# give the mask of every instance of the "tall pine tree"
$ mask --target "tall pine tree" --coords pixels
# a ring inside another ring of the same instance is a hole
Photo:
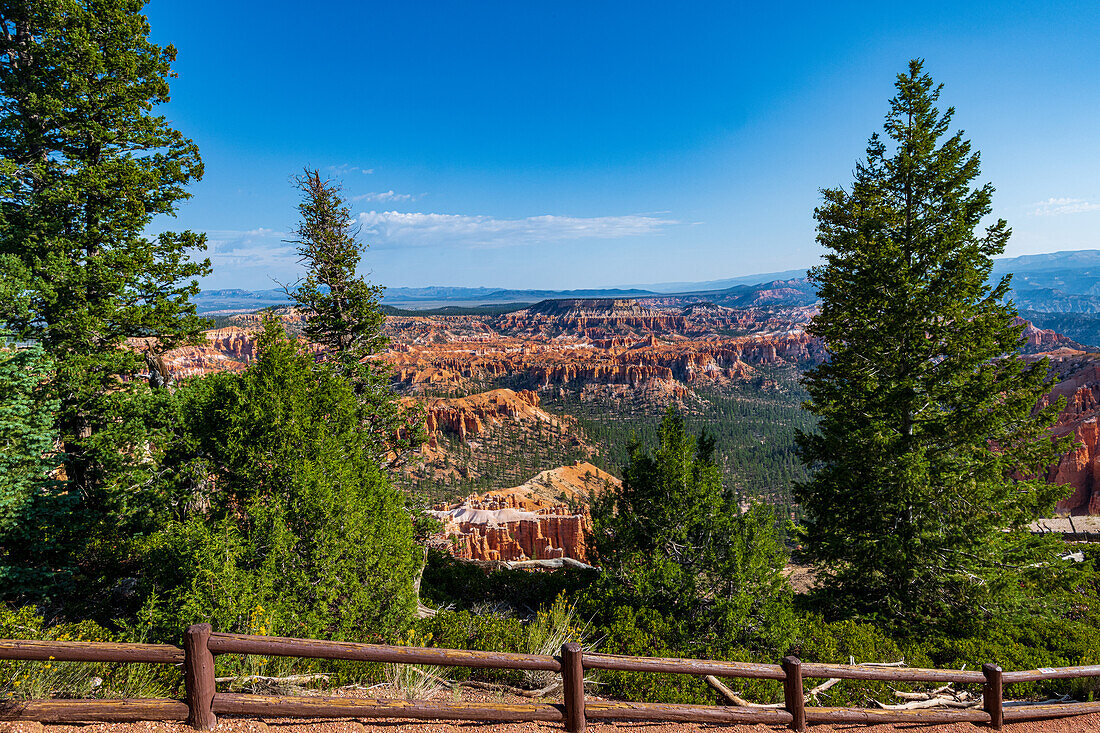
[[[195,145],[152,110],[167,101],[175,49],[151,44],[142,0],[15,0],[0,7],[0,255],[21,272],[21,309],[0,302],[0,318],[18,337],[39,342],[53,363],[49,395],[58,401],[57,423],[69,488],[80,500],[80,512],[58,530],[89,538],[103,531],[126,530],[131,519],[145,514],[141,493],[155,484],[155,467],[150,459],[148,388],[134,378],[143,368],[141,355],[125,345],[129,337],[155,337],[156,348],[166,348],[196,335],[203,324],[188,299],[198,290],[195,278],[209,271],[209,262],[192,262],[187,252],[204,249],[204,236],[190,232],[164,233],[151,239],[144,233],[158,215],[173,215],[188,183],[201,177],[202,165]]]
[[[917,627],[956,624],[962,619],[998,616],[1029,608],[1020,590],[1058,568],[1054,546],[1026,531],[1029,520],[1052,509],[1064,488],[1047,484],[1042,475],[1064,447],[1046,435],[1059,407],[1035,411],[1036,402],[1049,389],[1046,361],[1028,364],[1016,354],[1023,338],[1006,277],[990,286],[991,258],[1003,251],[1011,232],[1003,219],[980,227],[991,210],[992,185],[971,185],[979,175],[979,157],[960,131],[948,134],[954,109],[936,109],[940,89],[915,60],[898,79],[882,137],[872,135],[851,187],[823,190],[824,202],[815,212],[819,243],[828,250],[824,264],[811,271],[823,304],[809,331],[825,341],[831,358],[807,375],[808,409],[821,418],[817,431],[800,436],[800,456],[815,472],[795,489],[805,514],[804,540],[807,553],[822,568],[824,594],[841,613]]]
[[[335,182],[323,180],[317,170],[307,168],[295,181],[302,194],[299,210],[301,219],[293,242],[307,273],[293,288],[284,288],[303,313],[306,338],[323,346],[338,372],[354,384],[362,409],[361,422],[374,444],[376,457],[397,461],[422,440],[419,427],[423,419],[419,412],[405,410],[392,394],[389,371],[381,361],[373,358],[387,346],[388,339],[383,330],[385,316],[381,309],[383,286],[369,284],[357,271],[365,245],[361,244],[340,186]]]

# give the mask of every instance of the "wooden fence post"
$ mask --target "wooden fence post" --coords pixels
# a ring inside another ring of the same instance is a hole
[[[792,717],[792,721],[789,726],[791,730],[802,732],[806,730],[806,720],[801,663],[800,658],[789,656],[783,659],[781,664],[786,675],[784,682],[785,707]]]
[[[990,727],[994,730],[1001,730],[1003,725],[1003,689],[1002,668],[996,664],[988,663],[983,665],[982,671],[986,678],[983,688],[983,708],[990,716]]]
[[[216,726],[217,720],[212,708],[216,687],[215,678],[214,657],[208,646],[212,628],[210,624],[199,624],[188,627],[185,633],[184,648],[184,674],[190,725],[199,730],[210,730]]]
[[[565,729],[571,733],[584,733],[586,727],[584,683],[584,672],[582,662],[582,648],[580,644],[575,642],[570,642],[563,645],[561,651],[561,664],[564,693],[565,719]]]

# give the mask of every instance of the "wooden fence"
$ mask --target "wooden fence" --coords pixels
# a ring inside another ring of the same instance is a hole
[[[174,664],[183,666],[187,699],[61,699],[0,702],[0,720],[30,720],[55,723],[76,722],[186,721],[200,731],[213,728],[219,715],[292,718],[391,718],[437,720],[561,722],[569,733],[583,733],[587,720],[769,724],[801,731],[815,723],[945,723],[967,721],[1000,730],[1005,722],[1055,718],[1100,712],[1100,702],[1003,706],[1004,684],[1100,676],[1100,665],[1005,672],[992,663],[977,671],[815,664],[788,657],[778,665],[722,661],[619,656],[583,651],[578,643],[565,643],[559,656],[394,646],[220,633],[213,633],[208,623],[187,628],[184,646],[115,643],[0,640],[0,659]],[[222,693],[215,690],[214,657],[220,653],[556,672],[563,676],[564,704],[535,703],[509,704]],[[584,671],[599,669],[778,680],[783,683],[785,703],[783,709],[585,700]],[[894,710],[805,706],[803,684],[805,678],[982,684],[984,708]]]

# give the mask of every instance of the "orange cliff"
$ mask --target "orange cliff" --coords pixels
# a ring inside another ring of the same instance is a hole
[[[485,434],[488,425],[497,425],[505,422],[558,424],[559,420],[541,409],[539,395],[529,390],[494,389],[489,391],[456,398],[432,398],[424,401],[425,427],[429,436],[441,432],[447,432],[458,436],[464,442],[470,437]],[[410,406],[417,402],[407,397],[401,401]]]
[[[619,483],[618,479],[589,463],[579,463],[541,472],[525,484],[507,489],[472,495],[458,504],[437,506],[428,513],[443,521],[443,529],[432,539],[432,544],[462,559],[489,561],[507,561],[542,560],[566,557],[587,563],[590,559],[588,540],[592,527],[588,504],[593,495]]]
[[[1066,397],[1066,403],[1052,432],[1055,436],[1074,435],[1078,447],[1064,456],[1048,475],[1048,482],[1068,485],[1072,490],[1068,497],[1058,502],[1056,510],[1059,514],[1082,515],[1100,515],[1100,427],[1097,422],[1100,412],[1100,365],[1093,361],[1063,380],[1040,403],[1040,407],[1051,404],[1061,397]]]

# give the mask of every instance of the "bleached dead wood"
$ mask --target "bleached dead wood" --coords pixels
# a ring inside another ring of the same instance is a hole
[[[928,700],[938,695],[945,694],[950,694],[954,696],[955,692],[950,684],[935,689],[929,692],[918,692],[894,691],[894,695],[900,699],[911,700]]]
[[[783,709],[785,704],[762,704],[749,702],[730,689],[716,677],[712,675],[706,675],[704,678],[706,682],[727,700],[736,706],[742,707],[776,709]],[[805,702],[810,702],[820,694],[842,680],[838,678],[832,678],[817,686],[804,695]]]
[[[979,707],[982,703],[981,699],[966,701],[953,700],[949,698],[939,697],[926,700],[911,701],[906,703],[893,705],[891,704],[886,704],[876,700],[874,702],[879,708],[887,710],[904,710],[925,709],[941,707],[965,709]]]
[[[716,677],[712,675],[706,675],[704,678],[709,685],[716,690],[728,701],[739,707],[774,709],[781,709],[785,706],[781,703],[777,704],[762,704],[750,702],[742,698],[724,684]]]
[[[807,702],[809,702],[817,697],[821,693],[827,690],[842,680],[839,678],[830,678],[830,679],[811,689],[805,696]]]
[[[981,696],[976,697],[966,691],[955,691],[951,685],[946,685],[929,692],[916,692],[894,691],[895,696],[908,702],[897,704],[888,704],[876,700],[872,702],[881,709],[890,710],[910,710],[940,708],[970,709],[982,705],[983,700]]]
[[[456,683],[452,686],[493,691],[502,691],[528,698],[537,698],[544,697],[561,689],[562,686],[560,680],[553,683],[543,688],[535,690],[531,690],[495,683],[488,683],[468,680]]]

